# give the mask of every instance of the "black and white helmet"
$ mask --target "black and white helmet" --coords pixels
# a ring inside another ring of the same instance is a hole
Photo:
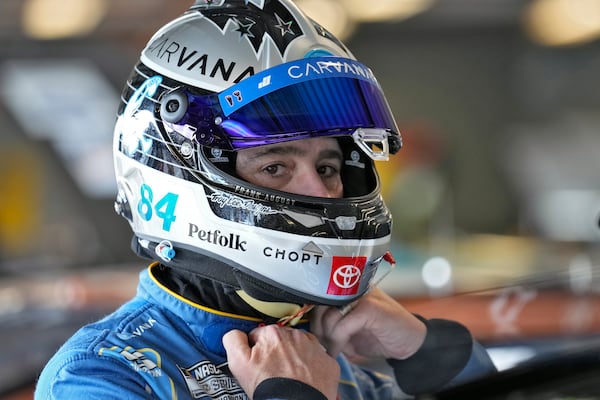
[[[148,42],[124,89],[115,128],[114,153],[118,192],[115,210],[129,221],[134,233],[134,248],[140,255],[239,288],[258,299],[313,304],[345,305],[365,293],[389,247],[392,218],[382,199],[373,160],[382,160],[402,147],[399,132],[381,89],[371,70],[356,60],[346,47],[322,27],[308,18],[290,0],[198,0],[185,14],[161,28]],[[337,137],[344,154],[343,172],[344,198],[337,199],[302,196],[255,186],[235,176],[236,150],[291,140],[323,136]]]

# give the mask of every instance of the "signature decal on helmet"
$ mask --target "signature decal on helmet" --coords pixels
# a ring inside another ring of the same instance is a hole
[[[276,46],[282,56],[285,52],[289,44],[296,38],[303,35],[303,33],[298,23],[292,14],[282,3],[277,2],[253,1],[249,0],[243,9],[240,9],[238,13],[234,11],[227,13],[222,12],[222,10],[213,10],[209,8],[201,11],[204,16],[212,21],[220,28],[223,33],[228,29],[229,23],[235,25],[234,30],[249,41],[257,55],[261,52],[263,45],[266,40],[271,40]],[[264,23],[258,23],[258,19],[264,20]],[[267,27],[272,27],[276,29],[267,30]],[[244,18],[239,16],[244,14]]]
[[[347,295],[352,295],[358,292],[363,271],[366,264],[367,258],[362,256],[356,257],[349,257],[333,256],[331,273],[328,287],[327,294],[342,296]]]
[[[250,199],[243,199],[225,192],[214,192],[209,197],[210,201],[218,204],[221,208],[230,207],[236,208],[251,212],[255,215],[266,215],[277,214],[278,212],[272,208],[263,204],[258,203]]]

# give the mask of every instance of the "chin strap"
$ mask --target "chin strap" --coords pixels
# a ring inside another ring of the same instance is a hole
[[[297,312],[291,315],[283,317],[276,323],[280,326],[294,326],[301,321],[302,317],[307,313],[315,307],[313,305],[306,304],[300,308],[299,308]]]
[[[237,290],[236,292],[238,296],[255,309],[264,314],[274,318],[279,318],[277,324],[281,326],[294,326],[299,323],[304,315],[312,309],[315,305],[306,305],[302,306],[293,303],[277,302],[272,302],[259,300],[253,297],[243,290]]]

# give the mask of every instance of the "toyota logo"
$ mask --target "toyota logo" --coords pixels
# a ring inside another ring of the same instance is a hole
[[[354,286],[360,281],[361,274],[361,270],[357,267],[353,265],[343,265],[334,272],[333,279],[336,285],[341,288],[346,289],[352,288]]]

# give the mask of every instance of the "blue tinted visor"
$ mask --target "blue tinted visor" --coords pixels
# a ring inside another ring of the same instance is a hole
[[[367,138],[366,147],[377,147],[376,152],[396,152],[400,146],[399,132],[392,114],[381,88],[369,68],[354,60],[334,57],[317,57],[298,60],[275,66],[249,77],[219,93],[199,97],[179,88],[161,97],[161,118],[168,127],[196,141],[202,145],[234,150],[308,137],[351,135],[360,140]],[[385,146],[379,145],[379,141],[386,141]]]

